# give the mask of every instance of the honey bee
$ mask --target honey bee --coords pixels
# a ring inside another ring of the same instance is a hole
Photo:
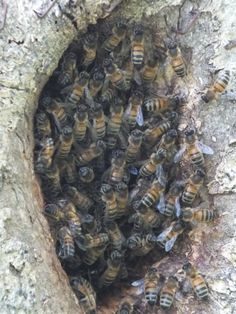
[[[92,207],[93,203],[92,199],[91,199],[86,195],[77,190],[75,187],[67,185],[67,186],[64,187],[64,192],[66,196],[70,199],[75,206],[79,208],[82,212],[83,213],[87,214],[88,210]]]
[[[165,99],[164,97],[160,98],[148,97],[144,99],[143,107],[145,112],[153,114],[154,113],[158,114],[166,110],[171,109],[176,109],[176,108],[180,103],[181,101],[179,97],[169,98],[166,97]]]
[[[115,138],[115,141],[120,131],[121,123],[122,123],[123,111],[123,107],[122,105],[118,103],[110,107],[110,113],[111,115],[109,120],[108,121],[106,132],[108,138]],[[112,148],[114,147],[110,147],[108,144],[108,148]],[[109,139],[108,142],[109,144]]]
[[[72,90],[66,99],[67,106],[69,106],[73,109],[75,109],[78,105],[79,101],[82,97],[84,93],[86,87],[88,83],[89,78],[89,74],[87,72],[83,71],[76,77],[76,78],[74,83],[72,87]],[[61,93],[64,93],[68,91],[68,88],[61,90]]]
[[[77,237],[81,235],[82,233],[81,223],[81,219],[79,215],[76,211],[70,210],[65,213],[65,214],[69,228],[73,237]]]
[[[113,51],[120,43],[125,37],[126,35],[127,26],[126,25],[123,21],[119,21],[113,26],[112,31],[112,35],[105,41],[103,47],[104,45],[105,50],[109,52]]]
[[[86,233],[88,234],[80,235],[80,236],[76,238],[76,242],[81,249],[85,250],[99,247],[108,244],[109,238],[107,233],[102,233],[94,234]]]
[[[176,277],[174,276],[170,276],[165,284],[161,290],[160,295],[160,306],[163,308],[168,309],[172,306],[177,288],[178,288],[178,281]]]
[[[96,140],[102,139],[105,135],[106,132],[105,117],[101,104],[97,103],[95,103],[93,109],[93,126],[96,132]]]
[[[157,73],[157,67],[158,59],[156,55],[155,54],[152,58],[147,61],[147,63],[142,70],[142,78],[144,83],[149,84],[147,83],[151,83],[155,80]]]
[[[63,160],[66,159],[66,158],[70,152],[73,142],[73,131],[71,127],[67,126],[66,126],[62,129],[62,133],[60,136],[60,141],[58,149],[56,154],[56,158],[59,160]]]
[[[36,129],[37,135],[39,139],[46,138],[50,137],[51,135],[51,126],[50,121],[46,113],[42,112],[38,112],[35,117]]]
[[[168,48],[169,54],[171,58],[171,64],[173,68],[173,69],[177,75],[178,76],[182,78],[183,77],[186,75],[186,69],[185,65],[181,52],[179,48],[175,42],[171,42],[170,44],[169,42]]]
[[[127,89],[126,82],[124,74],[117,66],[113,61],[111,58],[107,58],[105,59],[104,59],[103,63],[106,75],[106,76],[114,86],[115,87],[119,90],[125,90]]]
[[[82,167],[80,168],[78,173],[79,177],[80,180],[84,183],[89,183],[93,181],[95,177],[95,175],[93,169],[94,168],[89,167],[85,166],[87,167]]]
[[[187,182],[182,195],[181,199],[183,202],[184,203],[190,205],[192,204],[197,194],[203,183],[205,175],[205,173],[203,170],[199,169],[197,169],[194,174],[191,175]]]
[[[131,163],[136,160],[139,153],[142,142],[143,136],[143,132],[137,129],[136,129],[132,131],[128,139],[128,142],[129,144],[127,148],[126,155],[126,161],[127,163]]]
[[[177,135],[178,135],[176,130],[174,129],[172,129],[167,132],[167,133],[162,136],[160,143],[158,147],[161,148],[165,149],[166,151],[170,151],[170,150],[174,145],[176,141]]]
[[[79,149],[76,157],[76,162],[79,166],[88,164],[88,163],[99,156],[103,153],[104,146],[102,141],[97,141],[97,143],[93,143],[87,148],[83,149]]]
[[[58,232],[58,238],[60,245],[59,257],[63,259],[71,258],[73,257],[75,253],[75,249],[73,237],[69,228],[65,226],[61,228],[60,228]]]
[[[110,221],[106,223],[106,228],[112,247],[116,250],[122,251],[121,250],[125,242],[125,238],[120,229],[118,225],[114,221]]]
[[[120,270],[121,264],[122,255],[117,250],[113,250],[115,251],[112,251],[111,255],[107,262],[107,267],[99,279],[98,285],[100,288],[105,286],[109,286],[114,282],[118,275]]]
[[[157,269],[154,267],[150,267],[147,272],[144,278],[145,279],[138,280],[132,283],[132,286],[139,287],[139,291],[142,293],[143,291],[145,295],[145,299],[150,306],[154,306],[157,302],[158,292],[158,284],[160,277],[157,272]]]
[[[147,254],[153,249],[155,244],[154,243],[153,235],[151,234],[144,235],[138,234],[133,234],[127,239],[126,243],[128,248],[132,251],[133,255],[138,256],[143,256]]]
[[[62,66],[60,73],[57,80],[58,85],[62,88],[69,85],[73,83],[76,72],[77,61],[77,57],[75,53],[71,52],[70,52],[66,54],[63,59]]]
[[[84,251],[83,254],[83,262],[89,266],[94,264],[103,254],[107,246],[107,245],[103,244],[105,245],[98,246],[100,247],[95,247],[91,249],[86,249],[85,253]]]
[[[213,84],[212,85],[207,91],[205,95],[202,96],[202,100],[206,103],[218,98],[218,94],[223,93],[225,90],[229,82],[230,78],[230,71],[226,70],[226,71],[220,73]]]
[[[109,180],[111,184],[117,184],[122,181],[122,180],[124,176],[124,170],[126,162],[126,157],[124,152],[120,151],[116,151],[111,161],[111,167],[110,171]]]
[[[78,296],[80,304],[81,304],[86,314],[96,314],[96,294],[92,286],[89,281],[88,281],[82,277],[72,277],[70,281],[72,287],[75,291]]]
[[[179,217],[181,211],[179,199],[180,199],[180,194],[182,190],[182,187],[178,184],[174,184],[170,189],[170,190],[163,205],[165,206],[161,206],[160,203],[157,207],[160,213],[168,217],[170,217],[174,215],[176,212],[176,216]]]
[[[65,215],[63,211],[55,204],[47,204],[44,208],[44,213],[49,217],[57,221],[57,222],[62,221],[65,219]]]
[[[76,114],[75,112],[74,118],[73,135],[76,142],[78,141],[79,142],[83,141],[85,137],[88,125],[88,115],[86,106],[81,104],[78,108]]]
[[[207,299],[209,295],[209,292],[205,281],[203,277],[191,263],[186,263],[183,267],[184,272],[185,270],[186,275],[189,280],[196,295],[199,299]]]
[[[46,188],[45,193],[46,191],[46,193],[50,199],[53,199],[57,197],[61,191],[60,176],[60,174],[58,166],[54,164],[53,164],[46,170],[45,174],[47,182],[46,186],[43,188]]]
[[[83,66],[87,67],[95,60],[97,52],[97,37],[98,37],[96,32],[86,33],[82,41],[83,43],[84,54],[83,57],[83,63],[82,61]]]
[[[134,66],[139,69],[142,65],[144,60],[144,30],[141,24],[135,26],[132,38],[131,45],[131,59]]]
[[[52,159],[54,154],[55,148],[54,143],[52,138],[45,138],[41,143],[42,148],[39,153],[37,160],[37,162],[36,169],[39,170],[39,167],[41,164],[43,169],[46,168],[48,169],[52,164]]]
[[[114,220],[118,218],[120,218],[120,213],[117,205],[116,196],[114,190],[113,190],[111,185],[107,184],[103,184],[101,188],[102,199],[104,203],[105,201],[106,206],[105,211],[105,215],[107,220]]]
[[[163,231],[162,233],[157,236],[156,241],[161,247],[165,248],[165,251],[168,252],[171,250],[174,245],[176,241],[178,236],[183,233],[183,232],[185,228],[185,223],[181,221],[173,221],[170,226]]]
[[[65,111],[64,104],[58,101],[53,99],[50,103],[49,102],[46,108],[46,111],[53,116],[55,123],[59,130],[67,125],[67,115]]]
[[[167,156],[167,151],[161,148],[155,153],[152,153],[150,157],[143,165],[140,169],[139,174],[140,176],[145,177],[150,176],[156,172],[157,167],[160,167],[165,160]]]
[[[116,95],[116,90],[114,86],[109,82],[106,84],[104,84],[101,92],[101,101],[103,102],[112,103],[113,99],[115,99]]]
[[[186,222],[211,222],[215,220],[218,216],[218,214],[216,210],[205,209],[199,208],[195,209],[191,208],[184,208],[180,216],[181,219]]]
[[[159,216],[155,211],[148,207],[142,206],[142,203],[141,206],[138,207],[138,212],[135,214],[140,216],[143,222],[143,226],[142,227],[147,230],[149,229],[156,228],[159,226],[160,226],[161,221]]]
[[[129,104],[125,112],[125,116],[128,123],[131,128],[134,128],[136,124],[136,123],[140,126],[142,126],[144,122],[142,110],[141,108],[143,100],[143,94],[141,90],[137,89],[132,93],[132,94],[129,100]]]
[[[118,314],[132,314],[133,312],[133,306],[128,302],[123,302],[120,306],[117,312],[115,313]]]
[[[128,58],[124,61],[124,64],[122,68],[123,68],[124,72],[125,80],[127,89],[130,89],[131,88],[131,84],[133,79],[133,71],[134,73],[133,64],[131,59],[130,57]]]
[[[193,129],[191,129],[185,132],[185,143],[182,147],[177,153],[174,158],[174,162],[178,162],[182,157],[185,152],[191,161],[192,164],[198,167],[204,167],[204,160],[203,153],[212,155],[214,153],[212,149],[204,144],[198,141],[195,133]]]
[[[77,179],[77,172],[74,157],[73,155],[69,155],[67,159],[67,163],[65,163],[64,171],[63,173],[63,177],[65,180],[67,184],[71,184],[72,185],[76,183]]]
[[[119,209],[119,211],[121,215],[125,215],[127,213],[128,209],[128,200],[129,196],[128,187],[126,183],[122,182],[121,182],[117,184],[115,188],[116,192],[116,195],[117,205]]]
[[[94,218],[95,217],[89,214],[87,214],[83,216],[82,221],[82,226],[85,231],[91,234],[93,234],[97,233],[98,229],[98,227],[97,220]]]
[[[161,181],[159,180],[161,179],[156,179],[152,182],[151,186],[145,193],[141,200],[141,205],[145,206],[146,207],[150,207],[155,203],[156,203],[159,198],[162,197],[165,187]]]
[[[103,80],[104,82],[105,77],[104,73],[101,71],[97,70],[93,75],[91,80],[89,82],[89,91],[92,97],[95,97],[101,89],[103,85]]]

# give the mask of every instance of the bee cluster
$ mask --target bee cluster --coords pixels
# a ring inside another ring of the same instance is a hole
[[[179,237],[188,229],[191,223],[213,221],[216,216],[215,210],[191,207],[204,181],[205,173],[203,153],[212,154],[212,150],[198,141],[195,128],[186,121],[187,126],[184,130],[178,126],[183,124],[184,110],[188,96],[176,93],[170,83],[164,96],[158,93],[161,83],[166,81],[166,67],[171,71],[171,81],[184,81],[187,74],[185,62],[178,45],[172,40],[159,46],[152,44],[148,50],[146,42],[156,42],[141,24],[129,25],[124,21],[117,21],[110,27],[90,26],[81,39],[73,42],[61,59],[58,66],[41,94],[35,118],[35,171],[39,175],[45,199],[44,212],[49,219],[55,239],[57,254],[86,313],[96,313],[96,294],[117,282],[129,278],[129,271],[138,259],[155,250],[170,251]],[[209,101],[224,90],[229,80],[229,72],[226,71],[212,86],[203,97],[203,101]],[[177,287],[176,279],[170,276],[160,298],[161,306],[169,308],[173,300],[169,301],[168,290],[176,291]],[[145,296],[149,304],[156,304],[156,296],[151,293]],[[189,177],[183,178],[183,165],[187,162]],[[157,273],[150,271],[157,285]],[[185,267],[186,273],[191,272],[191,264]]]

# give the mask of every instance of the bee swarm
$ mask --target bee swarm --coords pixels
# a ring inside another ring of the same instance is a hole
[[[99,299],[102,293],[107,292],[111,286],[117,288],[119,284],[126,284],[144,276],[144,268],[139,275],[132,270],[139,263],[151,265],[173,249],[175,242],[184,241],[194,222],[206,222],[214,220],[216,215],[213,209],[192,209],[200,202],[197,198],[198,192],[203,184],[205,173],[203,153],[212,154],[211,149],[206,146],[200,147],[197,137],[195,126],[186,108],[188,93],[186,86],[187,68],[181,53],[181,48],[172,40],[156,40],[155,33],[150,33],[147,27],[140,24],[134,25],[124,21],[117,21],[111,24],[104,21],[88,27],[88,31],[70,45],[60,61],[58,66],[42,92],[35,117],[35,171],[39,175],[45,199],[44,213],[48,218],[55,241],[57,254],[75,292],[86,313],[96,313],[96,293]]]

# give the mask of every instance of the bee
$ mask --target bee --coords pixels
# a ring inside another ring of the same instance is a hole
[[[157,113],[158,114],[166,110],[173,109],[171,108],[176,109],[180,103],[181,101],[179,97],[169,98],[163,98],[165,97],[159,98],[148,97],[144,99],[143,107],[145,112],[153,114],[153,113]]]
[[[118,314],[132,314],[133,312],[133,306],[128,302],[123,302],[120,306],[117,312],[115,313]]]
[[[85,313],[88,314],[96,314],[96,294],[92,286],[89,281],[88,281],[82,277],[72,277],[70,281],[71,285],[73,289],[76,293],[78,295],[79,301],[83,308]]]
[[[112,35],[107,38],[103,45],[106,51],[110,52],[114,50],[120,43],[124,38],[125,38],[126,34],[127,27],[124,21],[119,21],[113,26],[112,31]]]
[[[142,203],[141,206],[138,207],[138,212],[135,214],[140,216],[142,221],[143,221],[143,229],[149,230],[148,229],[156,228],[159,226],[160,226],[161,221],[159,216],[155,211],[148,207],[142,206]]]
[[[65,211],[65,215],[67,223],[73,237],[76,237],[81,235],[82,234],[81,219],[80,215],[77,212],[73,204],[72,203],[68,203],[65,207],[64,209]]]
[[[110,113],[111,115],[109,120],[108,121],[106,132],[108,138],[112,138],[111,137],[116,139],[120,131],[121,123],[122,123],[123,111],[124,113],[123,107],[122,105],[118,103],[110,107]],[[113,148],[112,146],[111,148]]]
[[[216,210],[205,209],[199,208],[195,209],[191,208],[184,208],[180,216],[181,219],[186,222],[211,222],[215,220],[218,216],[218,214]]]
[[[129,144],[127,148],[126,155],[126,161],[127,163],[131,163],[137,159],[140,149],[142,142],[143,134],[144,133],[137,129],[136,129],[132,131],[128,139],[128,142]]]
[[[112,247],[116,250],[122,251],[121,250],[125,242],[125,238],[120,229],[118,225],[113,221],[108,221],[106,224],[106,228]]]
[[[46,215],[51,218],[57,221],[57,222],[65,220],[65,215],[63,211],[55,204],[48,204],[44,207],[44,211],[45,215]]]
[[[45,190],[47,195],[52,199],[56,198],[60,193],[61,192],[60,175],[59,169],[57,165],[53,164],[46,170],[45,174],[47,182],[46,187],[45,185],[46,190]]]
[[[119,211],[121,215],[125,215],[127,213],[128,209],[128,200],[129,196],[128,187],[126,183],[122,182],[121,182],[117,184],[115,188],[116,192],[116,197],[117,205],[119,209]]]
[[[40,139],[43,138],[47,138],[51,136],[51,126],[50,121],[46,113],[44,112],[38,112],[35,117],[36,129],[37,135]]]
[[[125,79],[124,74],[117,66],[113,61],[111,58],[106,58],[105,60],[104,58],[103,65],[105,70],[106,76],[110,81],[114,87],[115,87],[119,90],[126,90],[127,88]]]
[[[173,69],[177,75],[178,76],[182,78],[183,77],[186,75],[186,69],[183,58],[181,52],[179,48],[175,42],[171,42],[170,44],[169,42],[168,48],[169,54],[171,58],[171,64],[173,68]]]
[[[80,209],[83,213],[87,214],[88,210],[92,207],[93,203],[92,199],[91,199],[86,195],[77,190],[75,187],[67,185],[67,186],[64,187],[64,191],[65,195],[69,198],[74,205]]]
[[[88,148],[82,149],[82,148],[78,150],[76,161],[77,165],[79,165],[79,166],[88,164],[88,163],[99,156],[103,153],[104,146],[102,141],[97,141],[97,143],[92,143]]]
[[[124,176],[124,170],[126,162],[126,156],[124,152],[120,151],[116,151],[113,158],[111,160],[111,167],[110,171],[109,180],[111,184],[117,184],[122,181],[122,180]]]
[[[226,70],[226,71],[220,73],[218,77],[217,77],[215,81],[212,85],[207,91],[205,95],[202,96],[202,100],[206,103],[218,98],[218,94],[223,93],[225,90],[229,82],[230,78],[230,71]]]
[[[174,276],[170,276],[165,284],[161,290],[160,295],[160,306],[163,308],[168,309],[172,306],[177,288],[178,288],[178,281],[176,277]]]
[[[60,228],[58,232],[58,238],[60,245],[59,257],[63,259],[71,258],[73,257],[75,253],[75,249],[73,237],[69,228],[65,226],[61,228]]]
[[[61,70],[57,80],[57,84],[62,88],[69,85],[73,83],[76,72],[77,61],[77,57],[75,53],[71,52],[68,52],[63,58],[63,60]]]
[[[128,58],[124,61],[124,64],[122,68],[123,68],[124,72],[125,80],[127,89],[130,89],[131,88],[131,84],[133,79],[133,74],[134,70],[132,61],[130,57]]]
[[[132,251],[133,255],[138,256],[143,256],[147,254],[153,249],[155,244],[154,243],[153,235],[151,234],[144,235],[138,234],[133,234],[127,239],[126,243],[128,248]]]
[[[176,241],[178,236],[183,233],[183,232],[185,228],[185,223],[181,221],[173,221],[170,226],[163,231],[162,233],[157,236],[156,241],[161,247],[165,248],[165,251],[168,252],[171,250],[174,245]]]
[[[117,250],[113,250],[115,251],[112,251],[111,255],[107,262],[107,267],[99,279],[99,281],[98,285],[100,288],[105,286],[109,286],[114,282],[118,275],[120,270],[121,264],[122,255]]]
[[[46,168],[48,169],[52,164],[52,159],[54,154],[55,148],[54,143],[52,138],[45,138],[41,143],[42,148],[39,153],[37,160],[38,167],[37,171],[39,169],[39,165],[41,164],[43,169]],[[36,167],[37,169],[37,164]]]
[[[83,254],[83,262],[87,265],[93,265],[103,254],[107,246],[107,245],[104,244],[98,247],[95,247],[91,249],[86,249],[85,253],[84,251]]]
[[[73,130],[71,127],[67,126],[66,126],[62,129],[62,133],[60,136],[60,141],[58,149],[56,154],[56,158],[59,160],[63,160],[67,157],[70,152],[73,142]]]
[[[105,211],[105,215],[107,220],[113,220],[119,218],[120,218],[120,213],[117,204],[116,196],[114,191],[111,185],[107,184],[103,184],[101,188],[102,199],[104,203],[105,201],[106,206]]]
[[[192,164],[198,167],[204,167],[204,160],[203,153],[212,155],[214,153],[212,149],[204,144],[198,141],[195,133],[193,129],[191,129],[185,132],[185,143],[182,147],[177,153],[174,158],[174,162],[178,162],[182,157],[185,152],[191,161]]]
[[[151,207],[153,204],[157,202],[157,201],[162,195],[165,189],[165,187],[161,181],[160,183],[160,179],[155,179],[152,183],[150,188],[148,189],[144,195],[141,200],[141,206]]]
[[[183,192],[181,199],[183,202],[184,203],[190,205],[192,204],[197,194],[203,183],[205,175],[205,172],[202,170],[201,169],[197,169],[194,174],[192,174],[188,180]]]
[[[89,74],[87,72],[83,71],[76,77],[76,78],[74,83],[72,87],[72,90],[68,96],[67,95],[66,102],[68,106],[69,104],[72,108],[73,109],[77,107],[79,103],[79,101],[82,97],[84,93],[86,87],[88,83],[89,78]],[[67,87],[66,89],[62,90],[62,94],[63,93],[67,91]]]
[[[142,70],[142,78],[144,83],[149,84],[147,83],[151,83],[155,80],[157,73],[157,66],[158,60],[157,56],[154,55],[152,58],[147,61],[147,63]]]
[[[56,125],[59,130],[67,125],[67,115],[65,111],[64,104],[54,99],[47,105],[46,110],[50,115],[51,113],[53,117]]]
[[[197,297],[202,300],[203,299],[207,299],[209,295],[209,292],[205,281],[203,277],[196,269],[191,263],[186,263],[183,267],[184,272],[185,270],[186,275],[190,282],[194,291],[195,292]]]
[[[93,126],[96,132],[96,139],[102,139],[105,135],[106,132],[105,117],[101,104],[97,103],[95,103],[93,109]]]
[[[178,135],[176,130],[174,129],[172,129],[167,132],[167,133],[162,136],[160,143],[158,147],[161,148],[165,149],[166,151],[170,151],[170,150],[174,145],[176,141],[176,139]]]
[[[173,185],[172,185],[164,203],[163,206],[159,206],[157,207],[160,213],[168,217],[170,217],[174,215],[176,212],[176,216],[179,217],[181,211],[180,204],[179,199],[180,201],[180,194],[182,190],[182,188],[179,184],[175,184]]]
[[[107,84],[104,84],[101,92],[101,101],[103,102],[107,102],[109,104],[113,102],[113,98],[114,100],[116,96],[116,90],[114,86],[109,82],[108,83],[108,87]]]
[[[83,59],[83,63],[82,61],[83,66],[87,67],[95,60],[97,52],[97,40],[98,38],[97,33],[93,32],[91,33],[87,33],[82,40],[84,52]]]
[[[150,176],[156,172],[157,167],[160,167],[163,163],[165,160],[167,156],[167,151],[161,148],[155,153],[152,153],[150,157],[143,165],[140,169],[139,174],[140,176],[145,177]]]
[[[132,93],[132,94],[129,100],[129,104],[126,110],[125,115],[127,121],[130,127],[133,128],[135,127],[136,123],[140,126],[142,126],[144,122],[143,117],[142,109],[141,108],[143,100],[143,94],[141,90],[137,89]]]
[[[80,142],[84,140],[85,138],[88,125],[88,114],[86,106],[81,104],[78,108],[76,114],[75,112],[74,118],[73,135],[76,142]]]
[[[77,172],[74,157],[73,155],[69,155],[67,158],[67,163],[65,163],[64,171],[63,173],[63,177],[65,180],[67,184],[71,184],[72,185],[76,183],[77,179]]]
[[[141,24],[135,26],[131,42],[131,59],[134,66],[139,69],[142,65],[144,60],[144,30]]]
[[[86,167],[82,167],[79,169],[78,176],[79,174],[79,179],[84,183],[89,183],[93,181],[95,177],[95,175],[93,169],[93,168],[85,166]]]
[[[103,80],[104,82],[105,77],[104,73],[101,71],[97,70],[93,75],[91,80],[89,82],[89,91],[91,96],[94,97],[96,96],[101,89],[103,85]]]
[[[85,250],[99,247],[105,245],[107,245],[109,241],[109,238],[107,233],[99,233],[94,235],[94,234],[87,233],[87,234],[80,235],[80,236],[76,238],[76,242],[81,249]]]

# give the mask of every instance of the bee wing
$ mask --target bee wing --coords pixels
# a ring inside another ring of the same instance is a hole
[[[166,242],[165,247],[165,251],[168,252],[171,250],[174,245],[175,242],[177,238],[177,235],[173,237],[168,241]]]
[[[156,208],[157,208],[159,212],[163,214],[165,211],[165,198],[163,193],[161,193],[159,201]]]
[[[181,209],[180,204],[179,197],[176,197],[175,202],[176,216],[179,217],[181,213]]]
[[[134,68],[133,77],[134,81],[139,85],[142,85],[142,79],[140,74],[138,70]]]
[[[140,126],[142,126],[144,123],[144,119],[142,110],[141,106],[139,106],[138,113],[136,119],[137,124]]]
[[[129,166],[129,172],[134,175],[137,176],[139,173],[138,169],[134,166]]]
[[[165,240],[167,234],[172,230],[172,226],[170,226],[157,236],[156,240],[160,242],[164,240]]]
[[[164,170],[162,166],[163,165],[158,165],[156,168],[156,176],[157,178],[161,178],[165,177]]]
[[[131,103],[129,103],[124,113],[124,118],[128,118],[129,115],[131,111]]]
[[[86,86],[84,92],[86,100],[89,106],[93,106],[94,105],[94,101],[89,89],[88,86]]]
[[[143,293],[144,293],[144,279],[142,279],[132,282],[131,286],[132,284],[132,286],[137,288],[137,295],[139,295]]]
[[[198,142],[197,145],[199,149],[200,149],[202,153],[209,155],[213,155],[214,153],[213,149],[210,147],[206,145],[201,142]]]
[[[180,161],[183,155],[186,150],[187,146],[186,145],[182,145],[184,146],[178,151],[174,157],[174,163],[176,163]]]

